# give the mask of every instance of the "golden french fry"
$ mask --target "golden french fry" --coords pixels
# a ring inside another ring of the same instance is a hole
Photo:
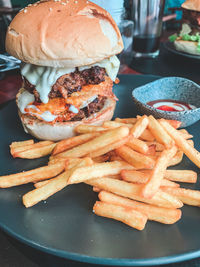
[[[93,191],[99,193],[101,190],[97,187],[93,187]]]
[[[131,124],[135,124],[137,120],[137,118],[121,118],[123,119],[119,118],[116,118],[115,121],[118,122]]]
[[[96,201],[95,205],[93,206],[93,210],[95,214],[101,216],[114,219],[122,222],[130,226],[139,230],[143,230],[147,221],[147,216],[133,209],[121,206],[115,205],[109,203],[99,202],[101,201]]]
[[[39,182],[34,183],[34,187],[37,188],[39,188],[46,184],[50,181],[56,178],[51,178],[53,179],[46,180]]]
[[[176,144],[187,156],[191,161],[199,167],[200,167],[200,153],[194,148],[189,144],[188,143],[182,136],[179,131],[173,128],[169,123],[162,119],[161,118],[160,122],[168,133],[174,140]]]
[[[46,199],[51,196],[57,192],[61,190],[68,185],[68,179],[71,174],[72,170],[73,172],[73,167],[72,169],[66,171],[54,178],[50,180],[49,181],[49,182],[44,184],[40,187],[33,190],[24,195],[22,199],[24,204],[26,208],[30,207],[36,204],[41,201]],[[93,161],[91,159],[87,158],[84,158],[79,165],[79,166],[83,166],[88,164],[92,164]]]
[[[119,205],[127,207],[131,207],[136,210],[144,214],[148,217],[149,220],[156,221],[165,224],[173,224],[178,221],[181,217],[181,213],[182,214],[180,209],[169,209],[155,206],[139,202],[126,198],[117,195],[109,192],[104,191],[100,191],[98,195],[99,199],[103,202]]]
[[[107,121],[103,123],[103,127],[108,128],[112,128],[125,127],[132,128],[133,126],[133,124],[127,123],[118,122],[114,121]]]
[[[173,181],[188,183],[196,183],[197,181],[197,173],[191,170],[166,170],[165,174],[165,178],[170,180]]]
[[[21,146],[25,146],[34,144],[34,140],[32,139],[28,140],[15,142],[12,142],[10,146],[10,148],[16,148]]]
[[[102,148],[125,137],[129,135],[129,129],[126,127],[118,127],[120,128],[112,129],[89,141],[85,143],[75,147],[67,151],[60,153],[53,157],[82,157],[94,151]]]
[[[81,134],[91,133],[96,132],[100,132],[108,130],[109,129],[106,129],[103,127],[91,125],[84,124],[80,124],[82,125],[77,125],[79,126],[75,127],[75,132]]]
[[[87,156],[92,157],[90,158],[95,158],[103,155],[104,154],[105,154],[117,148],[122,146],[130,140],[130,136],[127,136],[127,137],[120,139],[122,140],[117,140],[117,141],[106,146],[102,148],[88,154]]]
[[[6,188],[14,186],[16,186],[32,182],[41,181],[55,176],[62,172],[65,168],[65,162],[61,162],[61,163],[54,164],[28,171],[15,174],[14,174],[3,176],[0,177],[0,188]]]
[[[149,147],[148,145],[148,150],[147,155],[155,156],[157,151],[156,150],[156,145],[150,145]]]
[[[149,121],[148,128],[149,128],[151,132],[154,136],[157,141],[162,144],[167,148],[171,148],[174,144],[174,142],[173,140],[164,129],[156,119],[151,115],[148,117]]]
[[[56,145],[52,153],[52,155],[55,155],[60,153],[64,151],[72,148],[76,146],[84,143],[94,138],[100,134],[96,133],[87,133],[82,135],[76,136],[66,139],[62,140],[56,144]]]
[[[176,145],[171,148],[166,150],[162,151],[160,157],[158,157],[157,162],[156,160],[155,166],[151,173],[150,177],[148,181],[144,186],[143,190],[142,191],[142,196],[146,198],[150,198],[156,193],[159,188],[161,184],[161,182],[164,177],[166,169],[168,165],[169,160],[174,156],[177,151]]]
[[[155,146],[155,148],[156,152],[160,152],[164,150],[165,148],[165,146],[164,145],[159,143],[155,141],[151,141],[150,143],[150,141],[146,141],[146,143],[149,147],[154,146]]]
[[[141,133],[140,139],[141,139],[145,141],[150,141],[151,142],[155,140],[155,139],[151,132],[147,129],[146,128],[142,134]]]
[[[137,119],[137,121],[133,126],[130,131],[130,132],[133,136],[134,138],[138,138],[142,135],[144,131],[147,127],[149,122],[148,117],[145,115]]]
[[[56,144],[55,143],[51,143],[53,144],[45,145],[45,146],[29,148],[28,150],[23,151],[14,153],[13,156],[14,157],[24,158],[29,159],[33,159],[43,157],[48,155],[51,154],[51,153],[54,148]]]
[[[170,166],[174,166],[178,164],[182,161],[183,157],[183,152],[179,150],[180,151],[177,151],[176,155],[169,161],[168,168]]]
[[[147,154],[149,152],[149,148],[147,144],[143,141],[139,139],[133,137],[132,136],[128,142],[126,142],[127,147],[128,146],[137,152],[144,154]]]
[[[194,141],[192,140],[187,140],[188,144],[189,144],[194,147]]]
[[[176,197],[181,200],[184,204],[195,206],[200,206],[200,191],[196,190],[187,189],[183,188],[177,188],[161,187],[161,190],[170,194]]]
[[[68,181],[70,185],[71,184],[77,183],[84,182],[87,180],[98,177],[108,176],[118,174],[120,174],[121,170],[126,169],[133,169],[133,167],[125,162],[114,161],[112,162],[100,163],[96,163],[91,166],[83,167],[79,167],[74,170],[70,176]]]
[[[183,138],[187,140],[188,139],[194,138],[193,137],[193,135],[189,134],[187,130],[185,129],[182,129],[178,130],[178,131]]]
[[[102,163],[107,161],[110,160],[110,156],[108,152],[107,154],[106,154],[99,156],[98,156],[94,158],[92,158],[95,163]]]
[[[147,168],[148,169],[152,169],[155,163],[155,161],[149,157],[143,154],[137,152],[128,147],[128,146],[125,145],[120,147],[116,149],[115,150],[116,154],[122,158],[126,161],[133,166],[138,169],[143,169]]]
[[[97,179],[93,179],[85,181],[85,183],[99,188],[102,190],[108,191],[124,197],[126,197],[146,203],[152,204],[157,206],[169,208],[179,208],[183,206],[182,202],[180,200],[173,196],[164,192],[159,189],[155,195],[150,199],[148,199],[141,197],[141,191],[144,185],[140,185],[126,182],[121,180],[109,178],[95,178]]]
[[[14,158],[17,157],[18,157],[18,155],[20,152],[27,151],[38,148],[41,148],[55,143],[51,142],[53,141],[40,141],[40,142],[27,145],[23,145],[19,146],[13,148],[12,146],[10,151],[11,153],[11,154]]]
[[[146,184],[149,180],[151,173],[152,172],[147,173],[141,172],[143,171],[131,170],[122,170],[121,172],[121,176],[123,180],[129,182],[142,184]],[[162,179],[161,184],[161,186],[175,187],[179,187],[180,185],[174,182],[164,179]]]
[[[176,129],[180,127],[182,123],[181,121],[173,120],[166,120],[168,123]]]

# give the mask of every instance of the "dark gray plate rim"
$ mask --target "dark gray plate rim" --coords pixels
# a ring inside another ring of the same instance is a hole
[[[0,228],[9,235],[14,238],[31,247],[39,250],[48,254],[51,254],[63,258],[76,261],[94,264],[106,265],[119,266],[152,266],[164,264],[175,263],[181,262],[189,260],[200,257],[200,250],[192,250],[188,252],[184,253],[176,254],[164,257],[150,258],[143,259],[115,258],[104,258],[100,257],[88,256],[83,254],[75,253],[48,247],[42,245],[36,242],[32,241],[13,231],[8,227],[0,222]],[[143,76],[156,79],[162,78],[160,76],[150,75],[135,75],[135,77],[138,76],[142,77]],[[130,74],[126,75],[120,75],[128,78],[133,75]],[[0,105],[1,107],[5,105]]]
[[[0,225],[1,229],[11,236],[24,243],[25,244],[49,254],[55,255],[55,256],[68,259],[87,263],[104,265],[119,266],[152,266],[164,264],[176,263],[185,261],[200,257],[200,250],[196,251],[192,251],[187,253],[181,254],[176,254],[172,256],[163,257],[155,258],[139,259],[117,258],[106,258],[94,257],[70,252],[70,253],[66,251],[49,248],[41,245],[35,242],[29,240],[14,232],[10,229],[4,225]]]
[[[200,60],[200,56],[196,55],[191,55],[193,54],[186,53],[176,50],[173,43],[169,41],[168,41],[164,43],[164,47],[169,51],[178,55],[184,56],[190,58],[198,60]]]

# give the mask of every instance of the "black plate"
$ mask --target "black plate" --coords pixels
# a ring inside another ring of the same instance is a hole
[[[89,186],[82,184],[70,186],[43,202],[31,208],[27,209],[22,205],[22,195],[34,188],[32,185],[26,185],[14,188],[0,190],[0,227],[12,236],[33,247],[48,253],[61,257],[79,261],[109,265],[140,266],[155,265],[181,261],[194,258],[200,256],[200,241],[199,237],[200,215],[200,210],[196,207],[184,207],[182,220],[174,225],[164,225],[154,222],[148,222],[144,231],[137,231],[119,222],[97,216],[92,212],[92,208],[97,196]],[[17,115],[17,111],[14,100],[0,111],[0,123],[1,127],[0,136],[0,158],[1,166],[0,175],[8,174],[41,166],[48,160],[44,158],[42,159],[32,160],[12,159],[9,153],[8,145],[15,140],[21,140],[31,138],[24,133]],[[147,76],[125,75],[120,77],[121,82],[115,89],[115,93],[120,100],[117,105],[115,116],[128,117],[136,115],[136,110],[131,98],[131,93],[132,89],[159,78],[156,76]],[[199,138],[200,124],[198,123],[188,129],[195,136],[194,140],[198,150],[200,147],[200,142]],[[183,162],[178,168],[193,169],[197,171],[197,169],[188,159],[184,158]]]
[[[168,41],[164,43],[164,47],[169,51],[178,55],[179,55],[193,59],[200,60],[200,55],[198,56],[199,55],[195,55],[187,53],[186,53],[176,50],[176,48],[175,48],[173,43],[169,41]]]

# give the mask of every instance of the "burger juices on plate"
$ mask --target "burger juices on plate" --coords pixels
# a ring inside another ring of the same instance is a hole
[[[105,121],[112,118],[116,102],[116,98],[112,91],[113,82],[117,82],[117,75],[119,68],[119,61],[116,55],[122,51],[123,47],[122,39],[118,27],[108,12],[96,5],[86,0],[51,0],[49,1],[41,1],[27,7],[18,13],[11,23],[8,29],[6,39],[6,46],[7,52],[22,61],[21,72],[23,79],[23,85],[17,96],[17,104],[21,120],[24,127],[25,131],[40,139],[56,140],[60,140],[74,135],[74,127],[81,123],[87,124],[100,125]]]
[[[179,34],[175,34],[171,36],[170,35],[170,40],[173,41],[176,49],[183,52],[196,55],[200,55],[200,0],[186,0],[182,5],[183,16],[182,21],[182,28]]]

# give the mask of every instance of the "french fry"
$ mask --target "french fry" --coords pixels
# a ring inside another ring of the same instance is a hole
[[[46,184],[50,181],[54,179],[53,177],[52,179],[46,180],[39,182],[34,183],[34,187],[37,188],[39,188]]]
[[[98,132],[102,132],[107,130],[109,129],[106,129],[103,127],[91,125],[81,124],[79,125],[74,129],[76,133],[82,134],[91,133]]]
[[[95,158],[103,155],[104,154],[105,154],[117,148],[122,146],[129,141],[131,136],[127,136],[122,139],[108,145],[102,148],[88,154],[87,156],[93,158]]]
[[[164,145],[154,141],[150,142],[151,141],[147,141],[146,143],[149,147],[154,146],[155,146],[155,148],[156,152],[160,152],[164,150],[165,148],[165,146]]]
[[[97,187],[93,187],[93,191],[99,193],[101,190]]]
[[[200,191],[196,190],[187,189],[183,188],[177,188],[161,187],[161,190],[170,194],[177,197],[179,199],[185,204],[195,206],[200,206]]]
[[[132,227],[132,228],[136,228],[138,230],[143,230],[147,221],[147,216],[129,207],[129,208],[121,206],[115,205],[109,203],[99,202],[101,201],[96,201],[95,205],[93,206],[93,210],[95,214],[101,216],[114,219],[122,222]]]
[[[42,141],[35,143],[31,144],[18,146],[13,148],[12,146],[10,151],[11,153],[11,154],[14,158],[17,157],[18,153],[21,152],[34,149],[43,147],[53,144],[53,142],[51,141]]]
[[[43,184],[42,186],[31,191],[24,195],[22,199],[23,203],[25,206],[27,208],[32,206],[43,200],[45,200],[57,192],[61,190],[68,185],[68,179],[70,175],[73,170],[73,168],[71,169],[66,171],[51,180],[47,183]],[[92,160],[89,158],[84,158],[79,165],[80,166],[88,165],[92,164]]]
[[[148,199],[141,197],[141,192],[143,185],[134,184],[130,183],[120,180],[109,178],[95,178],[97,179],[93,179],[85,181],[85,183],[99,188],[102,190],[111,192],[121,196],[125,197],[146,203],[152,204],[157,206],[169,208],[179,208],[183,206],[182,202],[179,199],[164,192],[159,189],[154,196],[150,199]]]
[[[33,159],[42,157],[46,156],[50,154],[54,148],[56,144],[55,143],[51,143],[53,144],[45,145],[45,146],[29,148],[28,150],[23,151],[14,153],[13,156],[14,157],[24,158],[29,159]]]
[[[176,129],[177,129],[181,126],[182,122],[181,121],[173,120],[166,120],[168,123]]]
[[[151,142],[155,140],[155,139],[151,132],[147,129],[146,128],[142,134],[141,133],[140,139],[141,139],[145,141],[150,141]]]
[[[123,145],[125,146],[118,147],[120,148],[115,149],[116,154],[122,158],[126,161],[133,166],[138,169],[143,169],[147,168],[148,169],[152,169],[155,163],[155,161],[149,157],[143,154],[137,152],[133,150],[127,146]]]
[[[194,141],[192,140],[187,140],[188,144],[189,144],[194,147]]]
[[[122,139],[129,135],[129,129],[126,127],[120,127],[115,129],[110,130],[105,133],[103,133],[99,136],[85,143],[75,147],[71,149],[64,152],[58,154],[53,157],[82,157],[94,151],[102,148],[117,141]]]
[[[182,182],[187,183],[196,183],[197,181],[197,173],[191,170],[166,170],[165,175],[164,175],[166,179],[168,179],[172,181]]]
[[[107,121],[103,123],[103,127],[107,128],[111,128],[112,130],[112,128],[125,127],[132,128],[133,126],[133,124],[127,123],[118,122],[114,121]]]
[[[187,140],[193,138],[193,135],[189,134],[186,129],[181,129],[177,131],[181,134],[179,135],[182,135],[183,138]]]
[[[137,120],[137,118],[121,118],[123,119],[119,118],[116,118],[115,121],[118,122],[131,124],[135,124]]]
[[[108,176],[118,174],[120,174],[121,170],[124,169],[132,169],[134,168],[130,165],[124,162],[113,161],[113,162],[100,163],[96,163],[91,166],[83,167],[79,167],[74,170],[70,176],[68,181],[70,185],[71,184],[77,183],[84,182],[87,180],[98,177]]]
[[[149,121],[146,115],[143,116],[139,118],[138,119],[137,121],[133,126],[130,131],[130,132],[133,136],[135,138],[139,138],[143,133],[146,128],[147,128]]]
[[[60,153],[64,151],[72,148],[76,146],[84,143],[94,138],[100,134],[96,133],[87,133],[89,134],[85,134],[77,136],[76,136],[66,139],[62,140],[56,144],[56,145],[53,151],[52,155],[55,155]]]
[[[149,121],[148,128],[149,128],[151,132],[154,136],[157,141],[162,144],[167,148],[171,148],[174,144],[174,142],[173,140],[163,128],[157,120],[151,115],[148,117]]]
[[[149,152],[149,148],[147,144],[143,141],[139,139],[137,139],[133,137],[132,136],[128,142],[126,142],[127,147],[128,146],[137,152],[144,154],[147,154]]]
[[[172,158],[171,159],[169,162],[168,167],[170,166],[174,166],[178,164],[182,161],[183,157],[183,152],[179,150],[180,151],[177,151],[176,155]]]
[[[28,140],[15,142],[12,142],[10,146],[10,148],[16,148],[22,146],[30,145],[34,144],[34,140],[32,139]]]
[[[152,145],[148,147],[148,150],[147,155],[155,156],[156,154],[156,145]]]
[[[151,173],[152,172],[146,173],[144,173],[140,171],[134,170],[122,170],[121,172],[121,176],[123,180],[129,182],[142,184],[146,184],[149,180]],[[179,187],[180,185],[174,182],[164,179],[162,179],[161,184],[161,186],[175,187]]]
[[[159,188],[161,184],[161,182],[164,177],[167,166],[169,161],[175,154],[177,150],[176,146],[173,146],[172,148],[165,150],[162,152],[160,157],[158,157],[157,161],[156,161],[154,169],[153,169],[149,179],[147,183],[144,186],[144,187],[142,191],[142,196],[146,198],[150,198],[156,193]]]
[[[149,220],[156,221],[165,224],[173,224],[177,222],[181,217],[182,213],[180,209],[170,209],[159,207],[154,206],[152,205],[146,204],[122,197],[112,193],[104,191],[100,191],[98,195],[99,199],[103,202],[119,205],[127,207],[131,207],[136,210],[144,214],[148,217]]]
[[[179,130],[174,129],[169,123],[162,119],[161,118],[160,122],[165,129],[168,133],[174,140],[175,141],[177,146],[184,152],[191,161],[199,167],[200,167],[200,153],[194,148],[189,144],[188,143],[181,135],[178,131]]]
[[[93,157],[93,161],[96,163],[102,163],[107,161],[110,160],[110,156],[109,153],[99,156],[98,156],[94,158]]]
[[[0,177],[0,188],[6,188],[14,186],[16,186],[32,182],[41,181],[55,176],[62,172],[65,168],[65,162],[61,162],[61,163],[54,164],[24,172],[3,176]]]

